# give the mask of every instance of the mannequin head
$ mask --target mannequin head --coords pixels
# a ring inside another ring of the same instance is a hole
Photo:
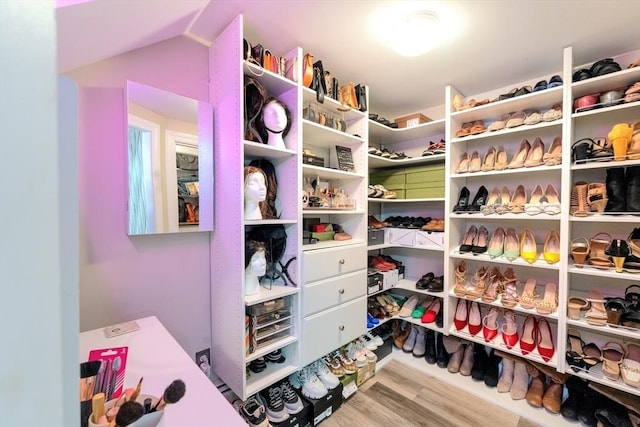
[[[264,105],[256,123],[256,127],[261,138],[265,144],[268,140],[269,136],[268,132],[275,133],[281,133],[283,138],[287,135],[291,128],[292,122],[292,118],[291,113],[287,106],[281,101],[274,97],[270,97],[265,100]]]
[[[266,252],[264,244],[265,243],[252,240],[246,242],[245,247],[245,268],[248,274],[249,273],[259,277],[264,276],[266,272]]]
[[[258,207],[262,217],[265,218],[266,208],[265,201],[267,194],[267,185],[266,187],[267,179],[265,174],[260,168],[253,166],[244,166],[244,190],[245,208],[248,208],[254,205]]]

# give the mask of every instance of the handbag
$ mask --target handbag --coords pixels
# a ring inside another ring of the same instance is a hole
[[[335,99],[333,95],[333,79],[331,74],[328,70],[324,72],[324,76],[326,91],[326,96]]]
[[[353,82],[350,82],[339,87],[339,101],[345,105],[350,107],[354,109],[359,109],[357,97],[355,91],[355,86]]]
[[[262,44],[258,44],[252,48],[251,49],[251,55],[254,60],[261,66],[264,67],[263,62],[264,50]]]
[[[313,58],[312,54],[308,53],[304,55],[303,62],[303,86],[311,88],[312,83],[314,75]]]
[[[326,81],[324,76],[325,74],[323,66],[322,61],[318,60],[313,65],[313,78],[311,86],[311,89],[316,91],[316,98],[317,102],[322,103],[324,102],[324,97],[327,93]]]
[[[367,110],[366,88],[364,85],[358,84],[355,88],[356,98],[358,102],[360,112],[366,112]]]

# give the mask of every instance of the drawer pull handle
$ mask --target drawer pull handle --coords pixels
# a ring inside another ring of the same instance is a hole
[[[344,263],[345,265],[345,260],[344,259],[340,259],[339,262],[339,264],[343,265]]]
[[[342,294],[344,294],[345,290],[343,289],[339,289],[339,293]]]
[[[344,325],[340,325],[339,328],[340,331],[344,331]]]

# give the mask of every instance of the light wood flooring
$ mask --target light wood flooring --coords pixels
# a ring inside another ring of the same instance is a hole
[[[411,427],[436,426],[440,427],[463,426],[533,427],[539,425],[530,421],[456,387],[450,385],[393,359],[383,367],[329,418],[321,423],[322,427]]]

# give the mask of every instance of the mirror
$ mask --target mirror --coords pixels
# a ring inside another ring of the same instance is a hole
[[[213,231],[213,110],[211,104],[132,81],[127,81],[127,108],[128,122],[126,139],[128,150],[128,235],[205,231]]]

